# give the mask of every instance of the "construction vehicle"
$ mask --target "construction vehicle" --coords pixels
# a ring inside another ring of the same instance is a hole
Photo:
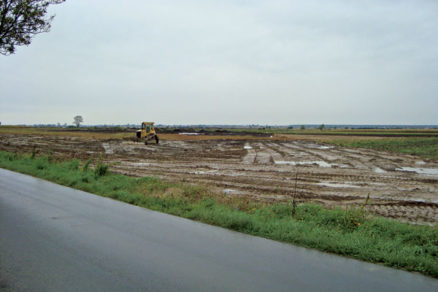
[[[159,143],[159,139],[158,136],[155,131],[154,126],[154,122],[142,122],[141,127],[141,129],[137,130],[136,134],[137,140],[141,140],[140,139],[144,140],[145,145],[147,145],[149,140],[155,139],[157,145]]]

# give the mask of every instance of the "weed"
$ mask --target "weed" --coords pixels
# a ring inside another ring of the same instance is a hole
[[[51,163],[53,162],[53,157],[54,151],[51,149],[50,149],[47,156],[48,162]]]
[[[294,191],[293,195],[292,204],[292,216],[295,216],[296,212],[296,204],[297,190],[298,174],[298,167],[296,171],[295,182]]]
[[[84,164],[82,168],[83,173],[84,172],[88,171],[88,170],[90,163],[94,160],[91,158],[89,158]]]
[[[106,174],[108,170],[108,165],[101,163],[103,164],[97,164],[95,170],[95,175],[98,177],[106,175]]]
[[[36,147],[33,147],[33,149],[30,157],[31,159],[35,159],[36,154],[37,152]]]
[[[368,205],[370,198],[370,193],[368,193],[365,201],[362,207],[363,208],[364,208]]]
[[[106,174],[108,170],[109,166],[103,163],[103,158],[104,156],[102,152],[100,155],[94,171],[94,173],[96,178],[99,177],[106,175]]]

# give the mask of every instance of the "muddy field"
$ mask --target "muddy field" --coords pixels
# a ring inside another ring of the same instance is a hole
[[[438,223],[438,163],[412,156],[391,154],[369,150],[350,149],[326,145],[304,140],[280,139],[273,137],[238,138],[234,137],[190,137],[174,135],[162,135],[160,144],[145,145],[128,139],[106,140],[80,137],[24,135],[2,134],[0,138],[0,150],[30,152],[33,148],[42,153],[52,151],[55,157],[73,157],[84,159],[97,156],[103,152],[113,171],[134,176],[146,176],[151,175],[174,181],[183,181],[210,185],[231,196],[247,195],[255,200],[274,201],[290,201],[294,193],[299,201],[314,201],[330,206],[338,205],[343,207],[364,205],[369,194],[369,199],[365,207],[371,212],[379,215],[417,223]]]

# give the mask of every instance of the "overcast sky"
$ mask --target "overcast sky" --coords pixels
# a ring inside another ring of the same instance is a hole
[[[438,0],[399,1],[391,0],[361,1],[308,1],[229,0],[213,1],[150,1],[69,0],[49,10],[56,15],[50,32],[36,36],[29,47],[19,47],[15,55],[0,57],[0,120],[3,124],[64,123],[71,124],[75,115],[82,115],[86,124],[115,124],[138,123],[144,120],[167,124],[406,124],[438,124]]]

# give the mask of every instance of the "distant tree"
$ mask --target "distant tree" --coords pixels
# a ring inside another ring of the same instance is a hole
[[[29,45],[33,36],[37,34],[49,31],[54,15],[47,17],[46,16],[48,6],[52,4],[60,4],[66,0],[0,0],[0,54],[5,55],[14,54],[16,46]]]
[[[319,127],[319,128],[321,131],[325,129],[325,125],[323,124],[322,123]]]
[[[75,126],[78,127],[81,125],[79,124],[83,122],[83,117],[79,115],[75,116],[74,119],[73,124],[77,125]]]
[[[303,125],[301,125],[300,129],[303,130],[305,129],[305,126]]]

